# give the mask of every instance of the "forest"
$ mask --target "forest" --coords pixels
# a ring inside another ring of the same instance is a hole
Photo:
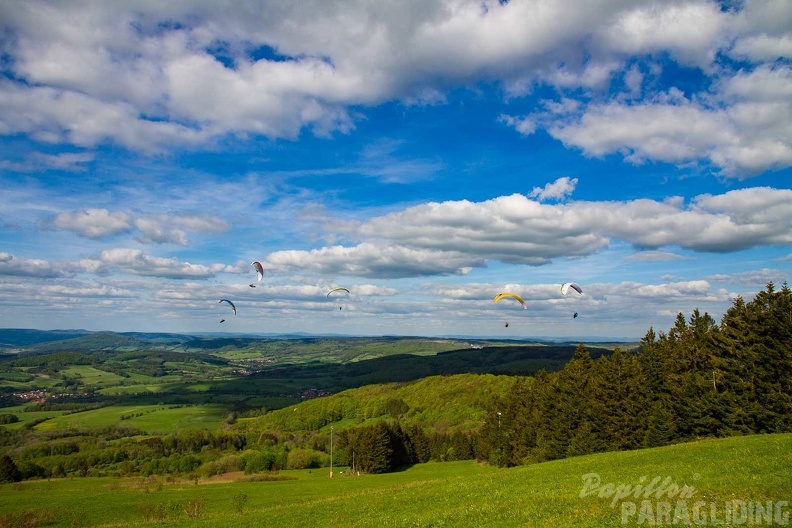
[[[636,353],[617,351],[592,361],[584,345],[579,346],[573,359],[560,372],[540,373],[532,380],[522,379],[492,408],[480,434],[476,458],[501,466],[510,466],[596,452],[653,447],[700,438],[792,431],[792,294],[786,284],[778,291],[771,282],[749,302],[737,297],[718,325],[710,315],[694,311],[688,320],[680,313],[670,331],[657,333],[650,327]]]

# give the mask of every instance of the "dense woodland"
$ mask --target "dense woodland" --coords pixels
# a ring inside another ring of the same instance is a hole
[[[680,313],[669,332],[657,334],[651,328],[642,340],[640,352],[632,354],[616,351],[593,362],[584,346],[579,346],[574,358],[561,371],[551,374],[541,373],[532,380],[519,382],[491,411],[478,443],[477,458],[497,465],[508,466],[596,452],[658,446],[696,438],[792,431],[792,294],[786,284],[777,292],[772,283],[749,303],[738,297],[718,325],[709,315],[694,311],[688,320]]]
[[[332,451],[332,466],[377,474],[417,462],[475,459],[495,465],[510,466],[597,452],[653,447],[697,438],[792,431],[792,294],[786,284],[777,292],[772,282],[749,303],[738,297],[719,323],[696,310],[687,320],[681,313],[668,333],[648,331],[636,352],[618,350],[596,358],[580,343],[573,359],[557,372],[540,371],[535,377],[472,374],[386,386],[365,387],[241,421],[232,413],[221,430],[187,430],[155,437],[121,424],[103,429],[36,432],[29,427],[15,430],[0,427],[0,481],[68,476],[174,475],[195,478],[235,471],[250,473],[329,466]],[[470,416],[475,408],[486,409],[463,427],[437,427],[444,411]],[[59,355],[49,362],[72,359]]]

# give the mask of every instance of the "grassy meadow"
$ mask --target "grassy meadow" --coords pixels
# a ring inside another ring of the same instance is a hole
[[[71,526],[136,526],[143,525],[243,527],[262,526],[295,527],[325,525],[357,527],[370,526],[586,526],[593,527],[667,524],[658,504],[670,501],[673,512],[680,499],[686,503],[692,524],[694,503],[703,501],[706,525],[723,521],[726,505],[738,501],[752,502],[789,501],[792,490],[792,433],[705,440],[651,449],[596,454],[507,469],[480,465],[470,461],[420,464],[390,474],[359,476],[341,473],[345,468],[337,468],[332,480],[327,469],[283,471],[278,476],[289,480],[243,481],[255,477],[239,474],[193,481],[152,478],[57,479],[3,485],[0,494],[0,526],[26,525]],[[687,487],[686,498],[650,495],[651,519],[648,510],[627,516],[622,524],[622,511],[630,501],[640,508],[640,499],[614,499],[605,486],[645,484],[655,478],[670,479],[676,486]],[[601,485],[584,493],[584,475],[598,474]],[[716,518],[711,516],[711,503],[716,509]]]

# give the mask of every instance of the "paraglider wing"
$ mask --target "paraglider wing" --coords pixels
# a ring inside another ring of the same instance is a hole
[[[225,299],[222,299],[218,302],[221,303],[225,302],[228,303],[230,305],[233,311],[234,315],[236,315],[236,308],[234,304],[229,300]]]
[[[225,319],[222,319],[218,322],[222,323],[225,322]]]
[[[326,297],[329,298],[330,294],[337,291],[344,291],[348,293],[350,293],[351,292],[347,289],[342,287],[338,287],[331,290],[327,293]]]
[[[565,295],[567,294],[570,288],[575,290],[576,291],[580,294],[584,293],[583,292],[580,286],[577,284],[573,282],[567,282],[569,283],[564,283],[561,287],[561,292],[564,296]]]
[[[257,273],[257,277],[259,282],[262,280],[263,276],[263,268],[260,262],[256,261],[255,261],[250,264],[255,267]]]
[[[506,297],[510,297],[515,299],[522,305],[523,309],[527,309],[527,306],[523,299],[519,296],[515,294],[509,293],[501,293],[494,298],[493,302],[497,302],[501,299]]]

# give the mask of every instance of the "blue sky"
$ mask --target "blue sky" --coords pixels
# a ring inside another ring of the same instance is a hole
[[[748,299],[769,281],[787,282],[792,265],[792,13],[785,2],[512,0],[508,2],[452,0],[404,2],[235,2],[233,10],[213,2],[49,2],[8,0],[0,4],[0,186],[0,318],[2,327],[184,332],[199,331],[433,335],[642,337],[650,327],[667,331],[677,314],[698,308],[720,318],[738,294]],[[528,308],[492,298],[505,290],[523,296]],[[561,283],[580,283],[584,294],[560,295]],[[341,285],[351,294],[327,300],[326,292]],[[256,282],[253,260],[263,263],[264,280]],[[235,317],[219,299],[233,299],[239,311]]]

